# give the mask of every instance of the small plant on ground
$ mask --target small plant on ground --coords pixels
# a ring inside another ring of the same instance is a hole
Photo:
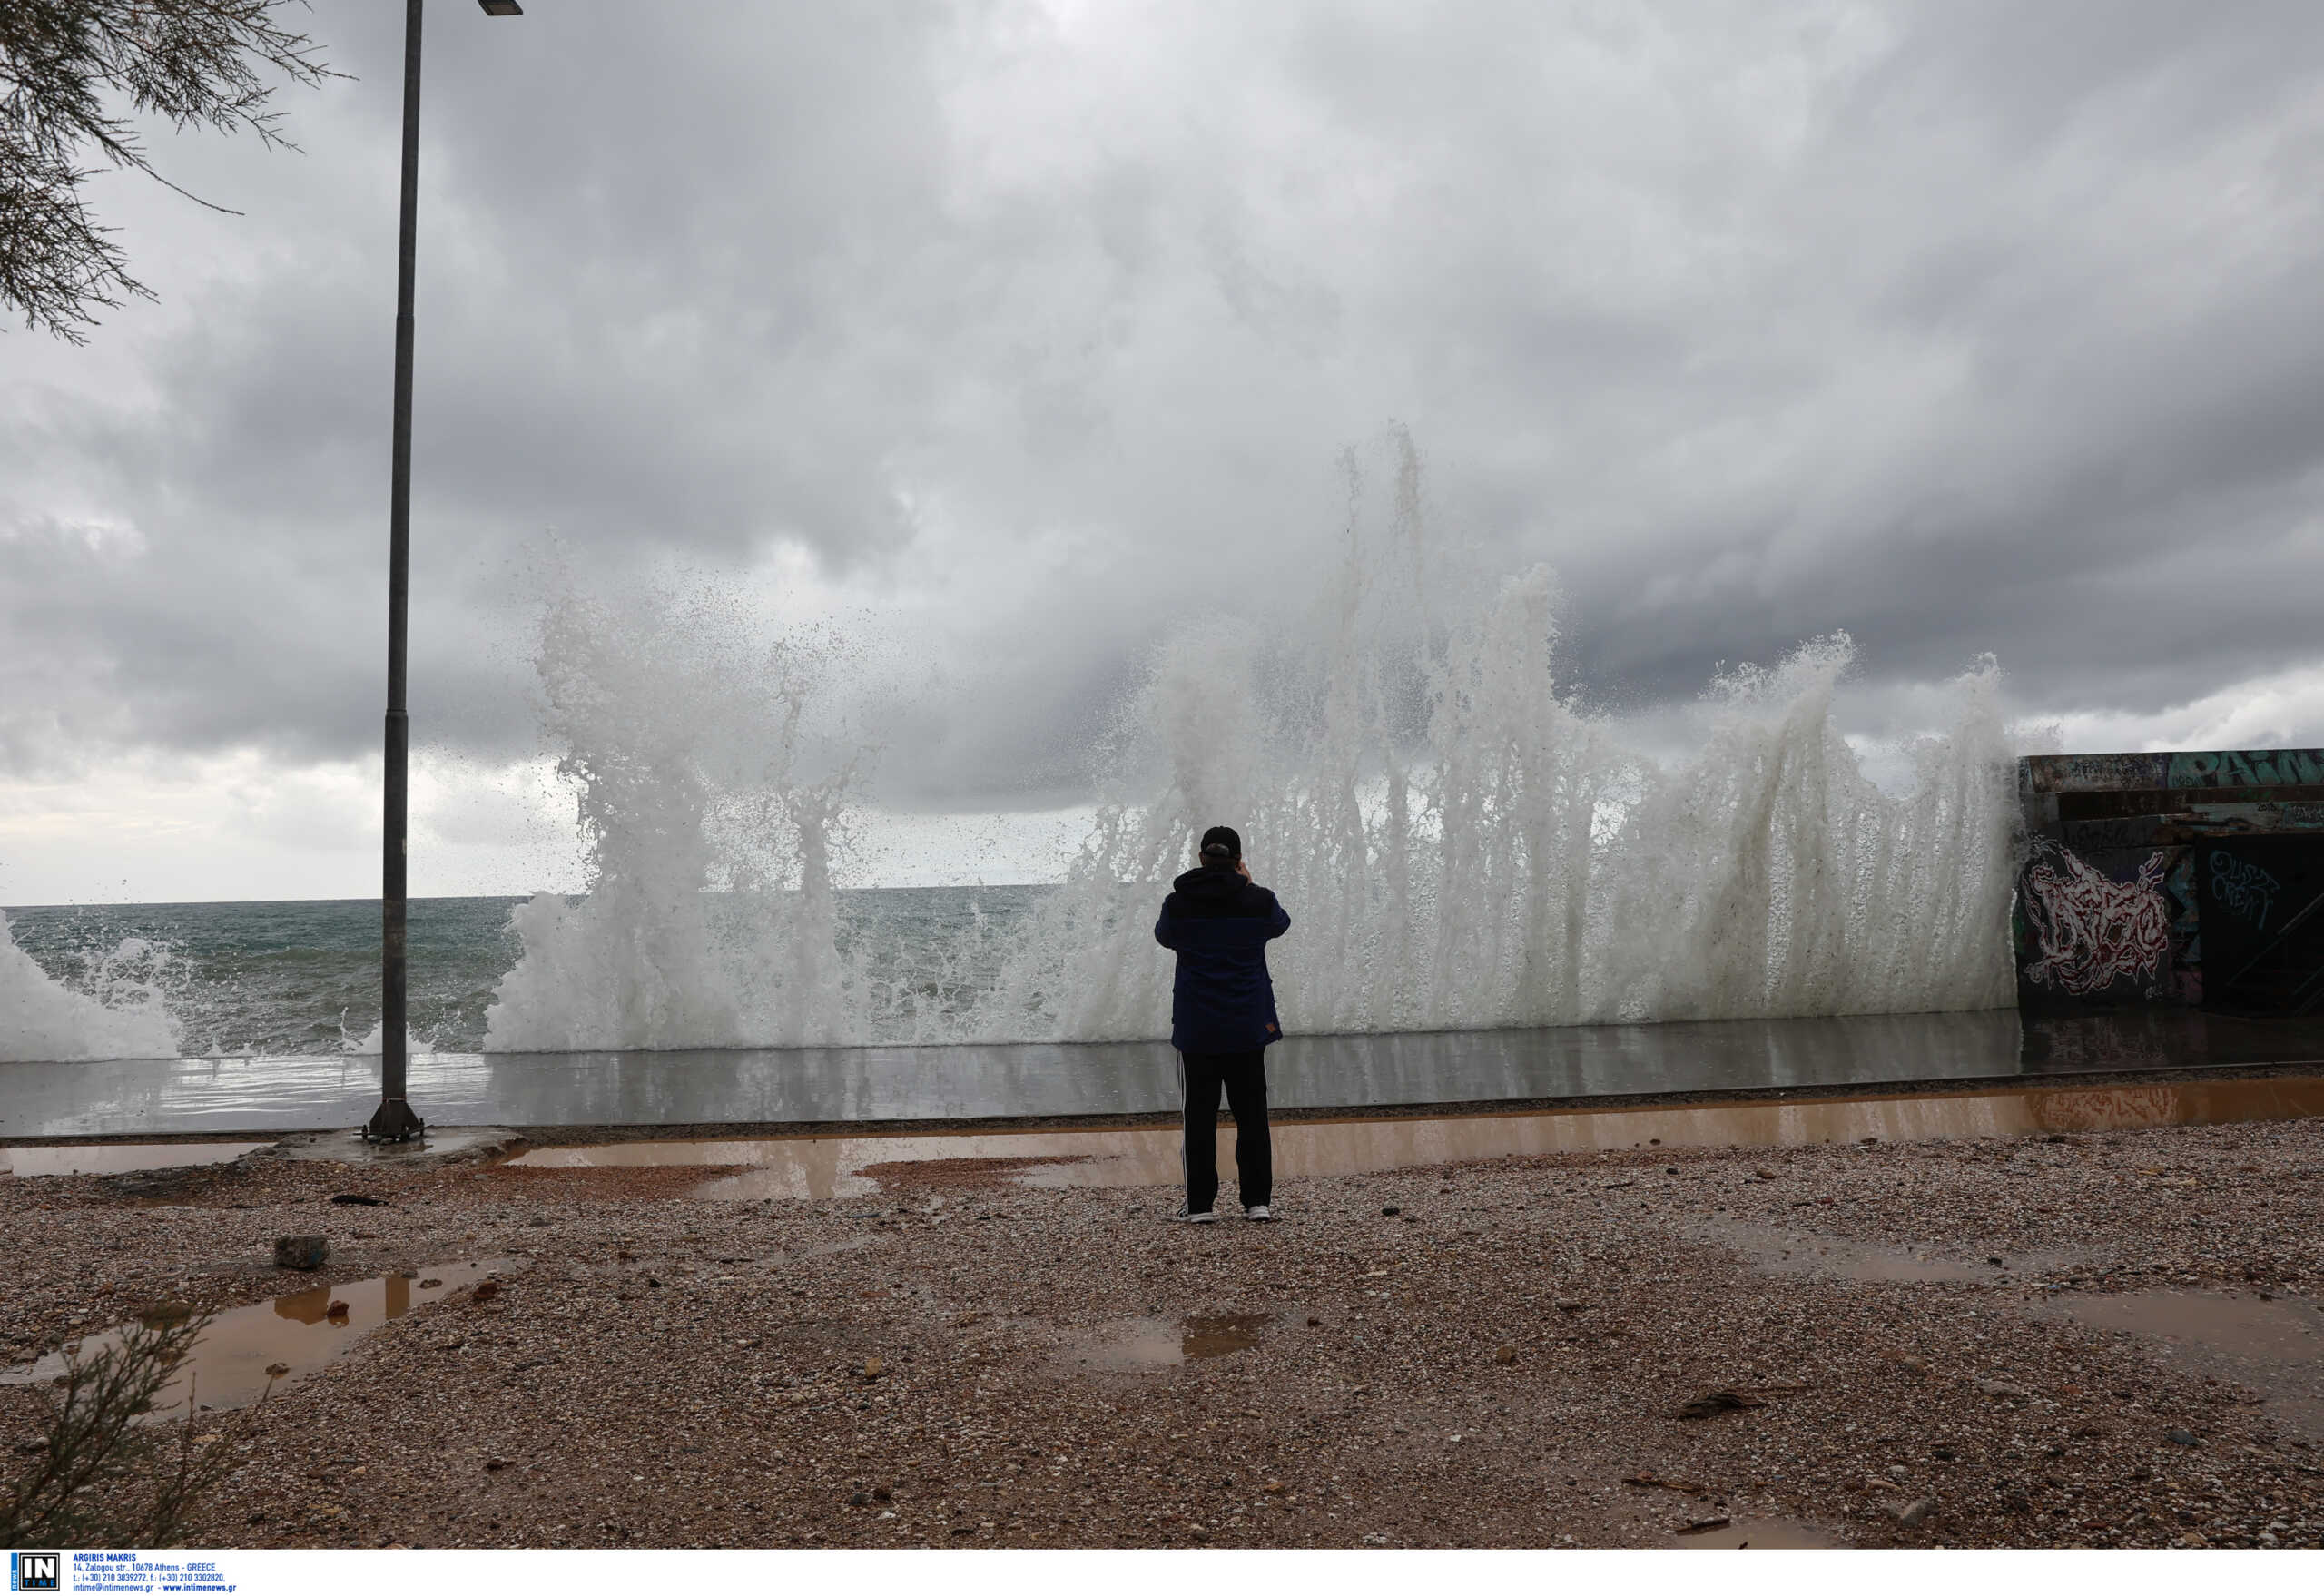
[[[224,1477],[236,1454],[219,1433],[196,1434],[197,1408],[190,1382],[183,1421],[140,1423],[154,1414],[156,1400],[210,1323],[207,1315],[179,1315],[151,1317],[128,1330],[118,1344],[85,1358],[72,1349],[49,1398],[44,1433],[14,1450],[0,1478],[0,1544],[134,1548],[174,1543],[195,1503]]]

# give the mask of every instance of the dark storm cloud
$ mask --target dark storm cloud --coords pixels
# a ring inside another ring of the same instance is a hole
[[[1893,352],[1941,350],[1957,375],[1912,413],[1913,431],[1865,470],[1866,429],[1844,413],[1766,505],[1708,521],[1698,546],[1719,551],[1703,580],[1657,583],[1651,571],[1668,547],[1604,567],[1593,585],[1620,620],[1594,632],[1586,654],[1595,670],[1676,692],[1699,675],[1703,655],[1762,659],[1806,633],[1842,625],[1855,632],[1874,671],[1935,675],[1991,649],[2032,703],[2152,710],[2316,654],[2303,642],[2319,558],[2319,470],[2324,464],[2324,331],[2310,309],[2323,244],[2324,118],[2316,88],[2324,43],[2299,5],[2237,6],[2205,28],[2177,6],[1930,7],[1914,15],[1879,62],[1832,94],[1833,121],[1794,179],[1827,198],[1820,230],[1837,254],[1848,247],[1832,228],[1886,210],[1871,187],[1843,191],[1850,172],[1899,184],[1908,213],[1855,240],[1885,271],[1855,305],[1857,347],[1835,347],[1807,384]]]
[[[1172,622],[1227,608],[1283,619],[1308,604],[1339,528],[1334,457],[1401,419],[1428,455],[1433,516],[1502,568],[1548,559],[1563,578],[1569,658],[1604,700],[1693,693],[1716,662],[1772,658],[1807,635],[1849,628],[1874,684],[1947,674],[1991,650],[2029,708],[2159,708],[2314,656],[2324,341],[2310,303],[2324,242],[2324,48],[2302,5],[1533,6],[1024,7],[544,4],[517,22],[430,9],[419,296],[415,705],[425,737],[487,759],[535,746],[523,678],[536,540],[549,527],[577,576],[618,587],[665,566],[762,572],[775,547],[803,547],[836,600],[908,613],[885,670],[882,783],[906,807],[1061,803],[1143,654]],[[105,192],[162,305],[123,311],[85,358],[0,340],[0,754],[19,773],[114,747],[267,747],[294,760],[361,753],[377,741],[399,43],[395,7],[320,4],[314,29],[357,82],[286,102],[306,157],[170,139],[165,169],[249,218],[195,217],[164,194]]]

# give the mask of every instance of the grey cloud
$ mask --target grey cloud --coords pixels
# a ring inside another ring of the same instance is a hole
[[[1959,4],[1903,8],[1894,45],[1843,97],[1842,124],[1873,128],[1891,119],[1945,123],[1984,136],[1998,152],[2021,159],[2037,155],[2086,117],[2098,117],[2109,142],[2126,153],[2164,150],[2182,137],[2205,137],[2248,113],[2267,119],[2274,95],[2307,88],[2324,55],[2313,13],[2299,0],[2237,0],[2198,17],[2170,0],[2062,0],[2038,6],[2014,5],[2004,0],[1960,0]],[[1982,114],[1964,119],[1965,106]]]
[[[925,617],[889,671],[882,796],[901,807],[1045,805],[1085,791],[1089,746],[1165,627],[1222,606],[1285,621],[1310,602],[1340,529],[1335,455],[1401,419],[1428,453],[1433,517],[1502,568],[1549,559],[1566,586],[1564,661],[1600,702],[1692,694],[1719,660],[1765,659],[1838,626],[1858,637],[1872,686],[1947,674],[1990,649],[2029,707],[2160,706],[2310,656],[2324,349],[2308,302],[2324,241],[2324,103],[2304,6],[1637,6],[1582,18],[1530,5],[1200,7],[1086,15],[1076,34],[1026,5],[617,7],[573,0],[505,25],[438,5],[430,19],[419,310],[417,705],[426,736],[483,759],[527,752],[527,551],[551,525],[583,577],[619,587],[672,560],[742,570],[789,542],[852,590],[916,594]],[[100,745],[267,746],[295,761],[367,750],[377,740],[398,49],[392,7],[320,5],[315,29],[360,82],[289,102],[305,159],[172,140],[171,174],[251,212],[222,234],[131,202],[140,268],[170,294],[173,241],[223,237],[227,261],[111,330],[154,399],[0,375],[0,400],[33,424],[0,431],[0,753],[19,771]],[[54,530],[94,507],[143,533],[133,558]]]

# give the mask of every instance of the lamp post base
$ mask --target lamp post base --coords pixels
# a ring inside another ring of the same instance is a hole
[[[407,1142],[421,1135],[425,1126],[403,1098],[384,1098],[363,1131],[364,1140],[375,1142]]]

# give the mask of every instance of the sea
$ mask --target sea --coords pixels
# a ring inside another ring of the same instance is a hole
[[[380,905],[377,900],[304,901],[11,907],[5,910],[6,932],[54,985],[115,1006],[160,1003],[180,1026],[175,1051],[185,1056],[327,1055],[377,1050],[380,983]],[[481,1051],[495,993],[524,951],[511,916],[530,900],[515,896],[412,899],[408,921],[408,1021],[415,1049],[448,1052]],[[903,968],[958,941],[980,921],[1002,932],[1022,924],[1050,887],[1033,885],[836,890],[833,893],[839,951],[876,970]]]

